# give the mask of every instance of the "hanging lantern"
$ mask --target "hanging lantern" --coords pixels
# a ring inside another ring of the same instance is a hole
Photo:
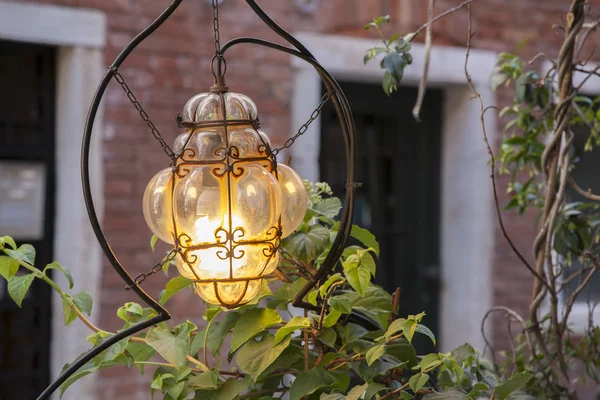
[[[187,130],[176,138],[173,149],[176,155],[176,161],[172,168],[163,169],[148,183],[143,200],[144,217],[151,231],[161,240],[174,245],[177,252],[176,266],[181,275],[194,281],[197,294],[209,303],[222,305],[231,308],[251,301],[259,292],[264,276],[272,273],[278,266],[281,239],[293,233],[302,221],[308,204],[308,197],[301,178],[288,166],[278,164],[271,150],[271,142],[267,135],[258,129],[258,115],[256,105],[245,95],[228,92],[224,85],[215,85],[210,92],[197,95],[190,99],[184,107],[180,123]]]

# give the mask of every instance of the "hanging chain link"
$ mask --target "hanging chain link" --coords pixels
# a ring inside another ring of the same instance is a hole
[[[324,106],[334,93],[328,92],[322,98],[318,106],[313,112],[307,122],[301,126],[296,134],[285,142],[282,147],[272,150],[273,155],[276,155],[283,150],[291,147],[299,137],[303,135],[308,129],[311,124],[317,119],[321,112]]]
[[[120,73],[117,68],[112,68],[113,74],[116,80],[120,85],[126,94],[130,101],[134,106],[143,120],[146,123],[155,139],[157,140],[163,149],[164,152],[173,160],[174,160],[176,156],[172,149],[167,144],[154,124],[150,119],[147,113],[137,99],[127,84],[124,78]]]
[[[139,286],[149,277],[155,274],[162,269],[165,264],[170,263],[174,259],[177,254],[177,250],[173,249],[168,254],[162,261],[156,264],[148,271],[137,276],[134,280],[134,285],[129,285],[131,286],[126,287],[126,290],[130,290],[135,286]]]
[[[221,53],[220,34],[219,11],[219,0],[212,0],[213,16],[213,28],[214,32],[215,50],[215,55],[222,57]]]
[[[284,259],[293,265],[298,269],[298,271],[304,275],[308,278],[312,277],[312,274],[307,270],[305,266],[301,264],[297,261],[294,258],[291,254],[281,247],[278,250],[278,251]]]

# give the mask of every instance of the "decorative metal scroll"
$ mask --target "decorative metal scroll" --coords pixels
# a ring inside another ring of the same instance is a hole
[[[184,0],[174,0],[157,19],[131,41],[118,56],[108,69],[97,90],[91,104],[85,127],[81,153],[81,174],[85,204],[92,228],[101,247],[108,261],[130,289],[134,291],[140,299],[157,312],[157,316],[130,327],[110,337],[105,341],[82,356],[67,368],[38,398],[38,400],[48,399],[60,386],[80,368],[99,354],[121,340],[159,323],[170,319],[170,313],[142,289],[141,284],[147,277],[159,271],[162,265],[172,260],[177,253],[172,251],[168,256],[145,273],[133,278],[118,259],[108,242],[100,224],[91,193],[89,170],[90,147],[94,124],[100,103],[110,82],[114,78],[121,86],[167,155],[172,160],[175,174],[185,174],[186,164],[191,164],[190,153],[177,155],[165,142],[145,111],[119,72],[119,68],[135,48],[165,22]],[[351,231],[356,186],[355,180],[355,126],[349,103],[336,81],[301,43],[276,23],[252,0],[246,0],[247,4],[265,24],[293,47],[287,47],[259,39],[244,37],[235,39],[225,43],[219,51],[220,55],[218,66],[221,68],[222,55],[233,46],[240,44],[253,44],[284,52],[299,58],[312,65],[320,76],[327,91],[326,96],[310,119],[285,147],[291,146],[296,139],[306,131],[306,127],[317,117],[324,102],[331,99],[337,113],[345,143],[345,151],[347,167],[347,180],[346,191],[339,229],[330,251],[318,272],[311,276],[306,284],[299,292],[293,301],[294,306],[310,310],[318,310],[319,308],[303,301],[304,297],[321,281],[330,273],[340,258]],[[220,162],[225,163],[225,168],[242,168],[245,161],[236,156],[235,148],[222,149]],[[269,149],[264,147],[264,156],[257,160],[276,171],[275,156],[281,149]],[[279,249],[279,236],[274,233],[280,227],[274,227],[272,240],[265,241],[267,252],[273,252]],[[377,328],[376,324],[358,313],[353,313],[349,319],[370,328]],[[243,241],[232,232],[225,232],[229,237],[229,252]],[[186,240],[183,236],[178,238],[180,252],[186,253]],[[234,124],[249,121],[216,121],[222,123]]]

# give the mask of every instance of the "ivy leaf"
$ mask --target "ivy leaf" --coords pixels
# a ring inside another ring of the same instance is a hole
[[[305,317],[294,317],[283,327],[279,329],[276,333],[273,345],[277,345],[282,341],[290,334],[297,330],[311,327],[310,326],[310,319]]]
[[[352,304],[351,300],[346,297],[339,297],[335,296],[337,297],[331,297],[328,302],[332,309],[341,313],[342,314],[351,314],[352,312]]]
[[[93,301],[92,297],[90,293],[86,291],[82,291],[82,292],[74,296],[73,297],[73,301],[76,307],[81,311],[85,313],[90,317],[92,311]]]
[[[374,235],[369,231],[356,225],[353,225],[351,231],[351,236],[356,239],[360,241],[366,248],[372,248],[377,256],[379,256],[380,249],[379,244],[376,239]]]
[[[431,330],[425,326],[421,324],[417,324],[415,331],[422,334],[427,336],[430,338],[434,345],[436,345],[436,340],[435,336]]]
[[[471,398],[466,394],[460,391],[456,390],[452,390],[444,392],[440,393],[441,392],[435,392],[427,395],[423,397],[423,400],[471,400]]]
[[[370,400],[379,392],[387,388],[386,386],[378,383],[369,383],[366,391],[364,397],[365,400]]]
[[[345,274],[348,282],[352,287],[361,297],[365,296],[370,283],[371,275],[369,268],[366,266],[358,265],[358,261],[350,261],[348,262],[344,262],[343,265],[345,270]]]
[[[274,335],[267,334],[259,341],[255,340],[251,340],[244,345],[237,354],[236,360],[241,369],[252,377],[255,383],[259,377],[282,353],[289,345],[291,340],[290,333],[276,345]]]
[[[62,266],[57,262],[52,262],[54,263],[49,264],[44,268],[43,273],[47,276],[46,270],[56,269],[60,271],[64,274],[67,279],[69,283],[69,289],[73,289],[74,283],[72,275],[69,270]]]
[[[207,310],[205,312],[205,316],[207,321],[213,321],[216,316],[222,311],[222,308],[220,307],[213,307],[211,308],[207,308]]]
[[[385,68],[391,75],[395,79],[396,84],[400,84],[402,80],[405,66],[405,62],[401,55],[396,52],[392,52],[387,55],[384,60],[384,64]]]
[[[328,328],[329,328],[335,325],[341,316],[343,314],[338,311],[334,310],[330,310],[328,314],[325,317],[323,321],[323,327]]]
[[[343,279],[342,275],[339,273],[335,273],[335,274],[329,277],[326,282],[322,285],[321,286],[318,291],[322,297],[324,297],[331,286],[331,285],[339,280]]]
[[[133,302],[126,303],[117,310],[117,316],[126,322],[135,322],[142,318],[144,314],[144,311],[141,305]]]
[[[415,369],[420,368],[421,371],[431,370],[436,368],[441,365],[442,365],[442,361],[440,358],[439,354],[432,353],[425,356],[419,363],[418,367],[415,367]]]
[[[130,341],[127,345],[126,350],[129,354],[135,361],[139,361],[143,362],[148,361],[156,354],[156,350],[152,347],[146,343]],[[144,364],[136,364],[142,373],[144,369]]]
[[[495,388],[494,392],[498,400],[502,400],[506,399],[509,395],[520,388],[527,383],[533,378],[532,374],[525,372],[520,372],[513,375],[510,379],[499,385]]]
[[[311,209],[319,214],[324,216],[331,220],[338,216],[342,206],[340,199],[335,197],[331,197],[326,199],[321,202],[314,205]]]
[[[296,259],[309,263],[315,260],[326,249],[330,239],[330,235],[329,231],[326,227],[319,225],[312,225],[307,232],[298,231],[284,240],[284,246],[288,252],[294,255]]]
[[[189,345],[189,340],[187,340],[183,337],[174,335],[168,330],[163,328],[158,327],[149,330],[145,341],[151,346],[166,360],[178,368],[182,366],[188,353]]]
[[[207,349],[212,352],[213,357],[217,355],[222,344],[229,331],[233,328],[240,318],[241,314],[236,312],[227,312],[225,316],[222,321],[213,322],[207,340]]]
[[[164,304],[175,294],[184,289],[193,285],[193,281],[186,278],[182,276],[177,276],[169,281],[166,285],[165,290],[161,292],[160,299],[160,303]]]
[[[0,256],[0,273],[7,281],[17,273],[19,268],[19,263],[15,260],[7,256]]]
[[[320,341],[327,346],[333,348],[337,339],[337,335],[334,329],[330,328],[326,328],[326,329],[321,330],[317,337],[319,341]]]
[[[384,355],[386,351],[386,349],[385,345],[377,345],[372,347],[367,351],[366,355],[366,359],[368,366],[370,366],[376,361]]]
[[[357,386],[351,389],[348,393],[345,398],[345,400],[357,400],[361,399],[366,392],[368,387],[368,383],[367,383],[360,386]]]
[[[202,389],[218,389],[218,381],[219,373],[218,369],[214,369],[209,371],[206,371],[200,374],[189,379],[188,382],[197,388]]]
[[[4,247],[5,244],[8,244],[14,251],[17,247],[17,246],[13,238],[9,236],[2,236],[4,237],[0,237],[0,245],[2,245]]]
[[[155,249],[155,248],[158,238],[156,235],[152,235],[150,242],[150,246],[153,252]]]
[[[314,393],[321,389],[332,387],[336,384],[336,378],[330,373],[322,369],[317,368],[313,368],[298,375],[292,384],[290,391],[289,398],[291,400],[299,400],[304,397]]]
[[[15,302],[19,307],[22,307],[22,302],[26,295],[32,283],[35,278],[35,274],[24,274],[26,275],[15,276],[11,277],[8,281],[8,292],[10,296]]]
[[[212,390],[197,390],[194,400],[232,400],[238,397],[240,393],[247,389],[248,386],[245,380],[239,380],[232,378],[224,382],[216,391]]]
[[[276,310],[256,308],[242,314],[236,324],[232,336],[230,354],[232,354],[249,340],[272,325],[282,322],[281,318]]]
[[[72,309],[71,304],[67,298],[63,298],[62,301],[63,312],[64,318],[64,325],[67,326],[73,321],[75,320],[77,316],[76,312]]]
[[[398,84],[391,73],[387,71],[384,75],[384,76],[382,84],[384,92],[389,96],[397,89]]]
[[[29,244],[23,244],[16,250],[5,249],[4,251],[11,257],[25,262],[33,266],[35,261],[36,252],[33,246]]]
[[[469,357],[475,354],[475,350],[472,346],[468,344],[463,344],[465,345],[460,346],[451,352],[452,357],[454,357],[456,361],[456,363],[460,365]]]
[[[409,381],[409,385],[411,388],[415,393],[421,389],[429,380],[429,376],[427,374],[423,374],[419,373],[421,374],[416,374],[411,377]]]

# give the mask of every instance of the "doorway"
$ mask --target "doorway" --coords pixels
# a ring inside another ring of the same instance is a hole
[[[371,231],[380,243],[381,253],[377,265],[376,283],[391,292],[400,286],[400,315],[415,314],[424,311],[428,314],[422,322],[439,335],[440,251],[440,158],[443,104],[443,90],[429,90],[424,101],[420,124],[416,122],[411,112],[417,95],[417,88],[403,87],[390,98],[383,91],[380,85],[367,83],[339,82],[354,112],[357,130],[357,181],[363,184],[357,191],[354,223]],[[321,180],[331,184],[335,196],[342,196],[345,191],[345,163],[344,152],[334,150],[343,148],[342,137],[333,104],[329,101],[322,111],[320,148],[328,151],[321,151],[319,160]],[[419,339],[416,344],[418,351],[432,350],[431,344]]]
[[[31,243],[35,248],[37,253],[35,265],[41,269],[53,259],[55,167],[55,66],[56,52],[54,47],[6,41],[0,41],[0,235],[12,235],[18,243]],[[51,303],[49,286],[35,279],[20,309],[7,294],[6,283],[2,278],[0,289],[0,399],[34,399],[48,385],[50,378],[50,359]]]

